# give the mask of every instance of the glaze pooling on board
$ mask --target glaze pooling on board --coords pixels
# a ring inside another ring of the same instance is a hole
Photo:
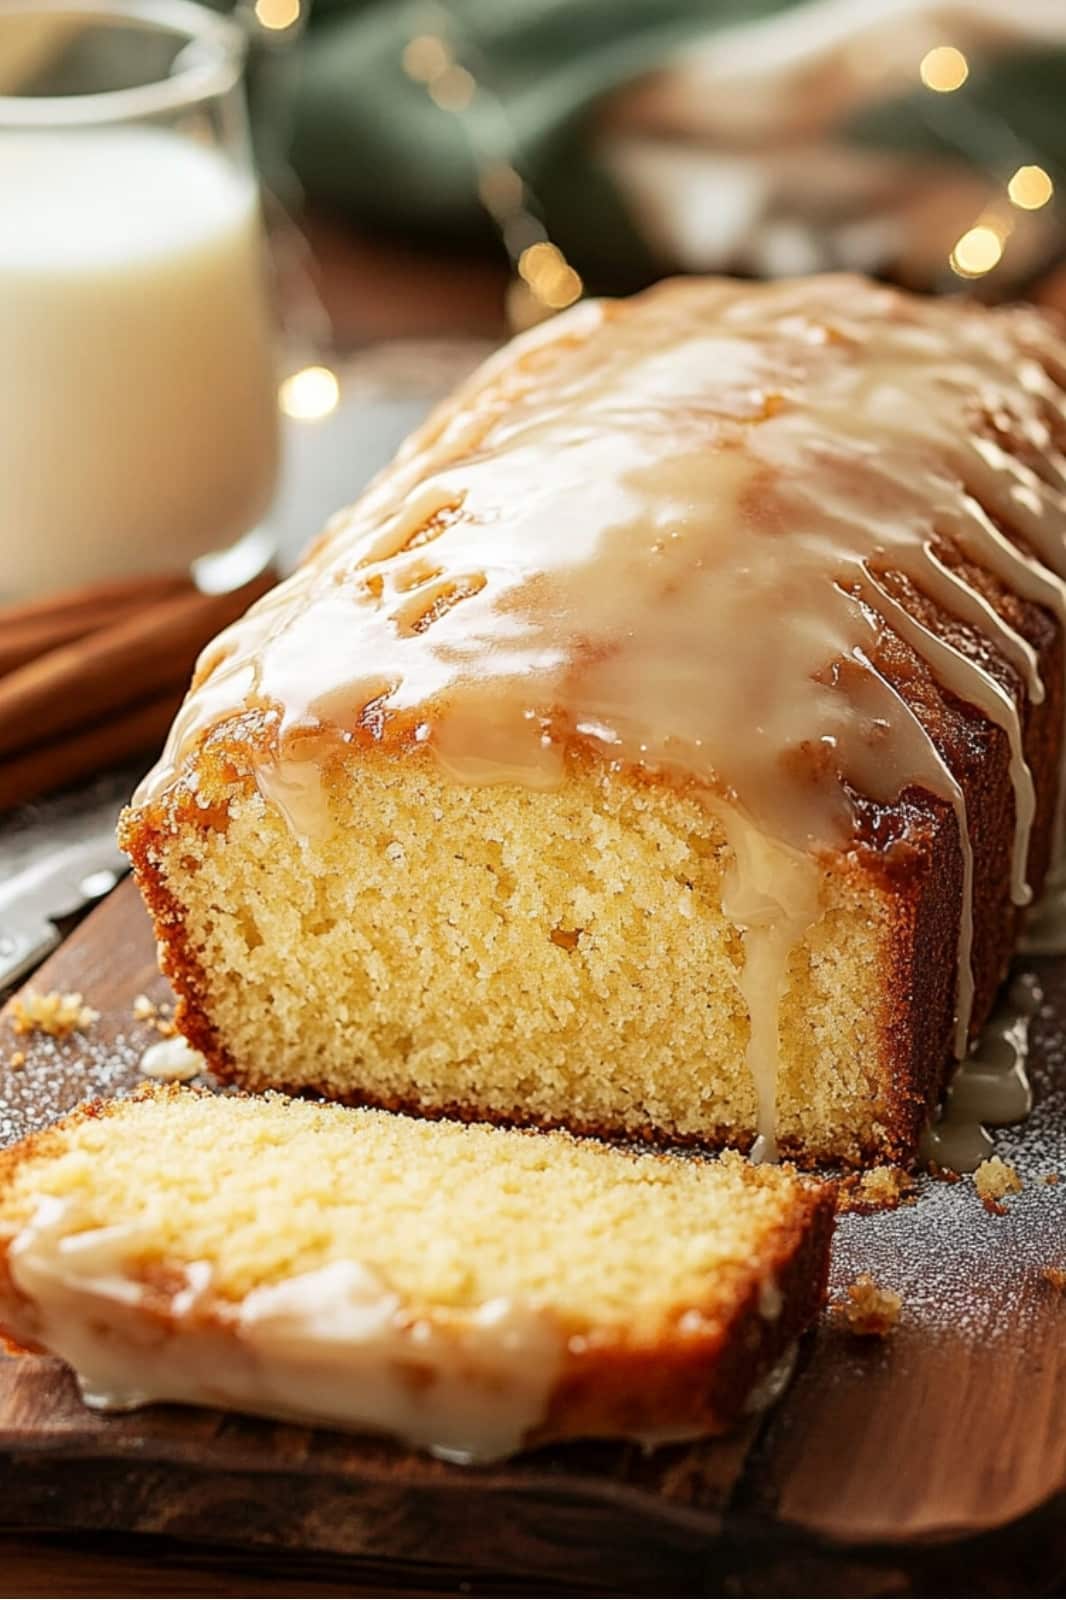
[[[1019,973],[982,1031],[968,1057],[960,1062],[948,1087],[939,1116],[926,1127],[920,1146],[921,1160],[955,1172],[973,1172],[995,1149],[988,1128],[1000,1128],[1024,1121],[1032,1107],[1033,1097],[1027,1069],[1032,1018],[1038,1013],[1044,995],[1038,979],[1033,973]]]
[[[742,991],[751,1019],[750,1069],[758,1091],[762,1148],[773,1148],[777,1014],[789,953],[818,915],[819,856],[849,845],[856,825],[847,786],[884,805],[913,785],[949,803],[957,818],[965,873],[957,952],[956,1054],[965,1052],[971,1011],[972,853],[963,794],[933,736],[878,666],[885,632],[902,635],[942,686],[1004,729],[1015,801],[1012,897],[1023,905],[1034,787],[1024,759],[1020,703],[988,668],[924,627],[889,591],[893,572],[988,637],[1034,704],[1044,696],[1033,650],[946,559],[952,551],[1066,622],[1062,437],[1066,349],[1039,315],[918,300],[859,280],[830,278],[758,287],[712,282],[671,285],[624,304],[587,303],[497,355],[418,431],[355,508],[333,521],[312,559],[204,653],[196,685],[138,802],[157,801],[188,772],[201,742],[216,726],[252,707],[268,717],[248,752],[264,792],[305,821],[314,787],[294,780],[291,767],[323,750],[310,731],[390,748],[422,744],[457,782],[557,785],[571,745],[704,787],[709,803],[729,811],[734,915],[743,933]],[[761,863],[773,851],[785,870],[744,882],[740,861]]]

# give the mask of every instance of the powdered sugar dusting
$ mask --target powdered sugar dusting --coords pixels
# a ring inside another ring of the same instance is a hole
[[[157,1026],[158,1007],[173,1001],[168,986],[160,979],[152,989],[157,1004],[150,1017],[134,1018],[131,1002],[102,1017],[101,1022],[88,1033],[73,1033],[61,1038],[36,1033],[17,1037],[7,1017],[0,1021],[0,1149],[52,1123],[85,1101],[123,1097],[145,1080],[145,1052],[160,1041]],[[121,1019],[119,1031],[112,1033],[110,1024]],[[206,1073],[199,1081],[215,1086]],[[23,1058],[12,1067],[13,1055]]]
[[[144,1048],[141,1042],[120,1034],[110,1039],[78,1035],[62,1039],[36,1035],[22,1047],[26,1062],[18,1071],[3,1070],[5,1037],[0,1044],[0,1145],[7,1145],[52,1122],[83,1101],[119,1096],[130,1091],[140,1079],[139,1063]]]
[[[1026,958],[1025,969],[1038,971],[1046,997],[1032,1025],[1029,1067],[1034,1093],[1034,1109],[1024,1124],[994,1130],[995,1153],[1017,1170],[1023,1190],[1004,1199],[1004,1216],[991,1215],[983,1206],[970,1176],[953,1183],[920,1177],[917,1205],[870,1216],[844,1215],[838,1222],[831,1277],[831,1291],[839,1292],[862,1271],[903,1296],[902,1322],[932,1331],[988,1340],[1016,1339],[1044,1268],[1066,1266],[1066,960]],[[1063,1177],[1057,1185],[1044,1181],[1053,1172]]]

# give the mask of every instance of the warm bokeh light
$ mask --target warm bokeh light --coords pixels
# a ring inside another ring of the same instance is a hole
[[[301,0],[256,0],[254,10],[257,21],[266,29],[280,31],[290,27],[300,19],[301,11]]]
[[[554,309],[561,310],[576,302],[580,297],[584,288],[581,276],[568,264],[550,283],[542,287],[538,287],[536,291],[545,304]]]
[[[965,55],[953,46],[938,46],[927,52],[920,63],[919,70],[922,83],[931,90],[942,93],[951,92],[961,87],[969,76],[969,67]]]
[[[454,112],[464,110],[472,103],[477,86],[474,77],[467,69],[457,65],[452,65],[428,84],[428,93],[438,107],[443,110]]]
[[[478,181],[478,193],[483,204],[496,215],[517,211],[522,205],[524,197],[524,182],[516,169],[507,161],[499,161],[485,167]]]
[[[443,39],[436,35],[427,34],[413,37],[403,50],[402,61],[404,70],[410,78],[423,83],[431,83],[447,72],[453,60],[451,51]]]
[[[1027,165],[1021,167],[1015,172],[1008,185],[1008,194],[1012,203],[1022,209],[1031,210],[1038,209],[1048,203],[1054,192],[1054,185],[1048,173],[1039,165]]]
[[[321,420],[335,409],[339,399],[340,387],[336,374],[328,368],[321,366],[310,366],[293,374],[282,382],[279,393],[280,406],[287,416],[302,421]]]
[[[582,293],[583,284],[579,275],[569,264],[558,247],[547,241],[538,241],[522,251],[517,264],[520,275],[540,301],[552,309],[562,309],[576,301]]]
[[[957,275],[969,278],[980,277],[994,268],[1003,256],[1004,238],[993,226],[981,223],[968,230],[957,242],[951,254],[950,265]]]

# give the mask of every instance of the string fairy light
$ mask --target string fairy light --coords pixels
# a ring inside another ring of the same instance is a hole
[[[401,58],[404,72],[412,79],[428,85],[444,74],[453,64],[452,51],[441,36],[433,34],[419,34],[410,39],[404,49]]]
[[[918,64],[918,77],[932,95],[924,104],[923,117],[936,134],[972,163],[978,161],[988,169],[993,186],[984,210],[956,240],[948,256],[948,265],[955,276],[969,281],[981,278],[999,268],[1016,225],[1024,226],[1015,213],[1039,211],[1054,198],[1054,183],[1045,168],[1024,159],[1029,152],[1006,120],[974,106],[970,96],[962,95],[937,109],[936,102],[962,88],[970,77],[970,66],[964,51],[946,43],[925,51]],[[1010,208],[1004,204],[998,185],[1003,184]],[[1023,262],[1025,235],[1021,235]]]
[[[1014,205],[1025,210],[1036,210],[1047,204],[1054,194],[1054,185],[1048,173],[1038,165],[1026,165],[1018,168],[1009,181],[1007,188],[1008,196]]]
[[[292,27],[301,20],[301,0],[255,0],[254,13],[256,20],[263,28],[273,31],[283,31]]]
[[[975,224],[957,240],[949,259],[952,270],[960,277],[974,279],[984,276],[998,265],[1003,255],[1006,243],[1005,231],[988,222]]]
[[[339,403],[341,387],[337,374],[326,364],[335,342],[332,320],[316,286],[311,247],[297,219],[303,203],[303,188],[290,162],[291,125],[290,98],[286,91],[289,71],[310,15],[311,0],[236,0],[234,14],[246,29],[253,52],[256,118],[255,141],[262,174],[261,197],[289,373],[278,387],[278,405],[284,416],[302,423],[315,423],[330,415]]]
[[[319,365],[312,365],[293,373],[282,382],[279,391],[279,401],[282,411],[290,418],[301,421],[319,421],[333,412],[339,402],[340,390],[338,378],[330,368]]]
[[[507,293],[507,314],[512,326],[523,327],[576,302],[584,291],[583,280],[561,250],[550,238],[527,183],[508,154],[516,142],[503,103],[476,74],[466,49],[461,62],[447,32],[455,32],[454,19],[446,7],[435,3],[422,8],[419,31],[407,41],[400,59],[406,77],[421,85],[437,108],[459,118],[477,168],[477,196],[495,223],[510,260],[514,276]]]
[[[526,247],[519,257],[517,265],[519,275],[542,303],[551,309],[561,309],[573,303],[581,295],[582,280],[555,244],[548,241],[538,241]]]
[[[969,63],[962,51],[953,46],[943,45],[929,50],[923,57],[919,65],[919,73],[922,83],[928,88],[938,93],[948,93],[956,91],[965,83],[969,75]]]
[[[469,69],[453,64],[427,84],[427,91],[438,108],[451,112],[465,111],[472,103],[478,86]]]

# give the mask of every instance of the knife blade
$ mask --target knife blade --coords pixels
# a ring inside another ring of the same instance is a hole
[[[130,868],[109,827],[31,864],[0,885],[0,990],[17,982],[57,946],[61,938],[56,922],[105,896]]]

